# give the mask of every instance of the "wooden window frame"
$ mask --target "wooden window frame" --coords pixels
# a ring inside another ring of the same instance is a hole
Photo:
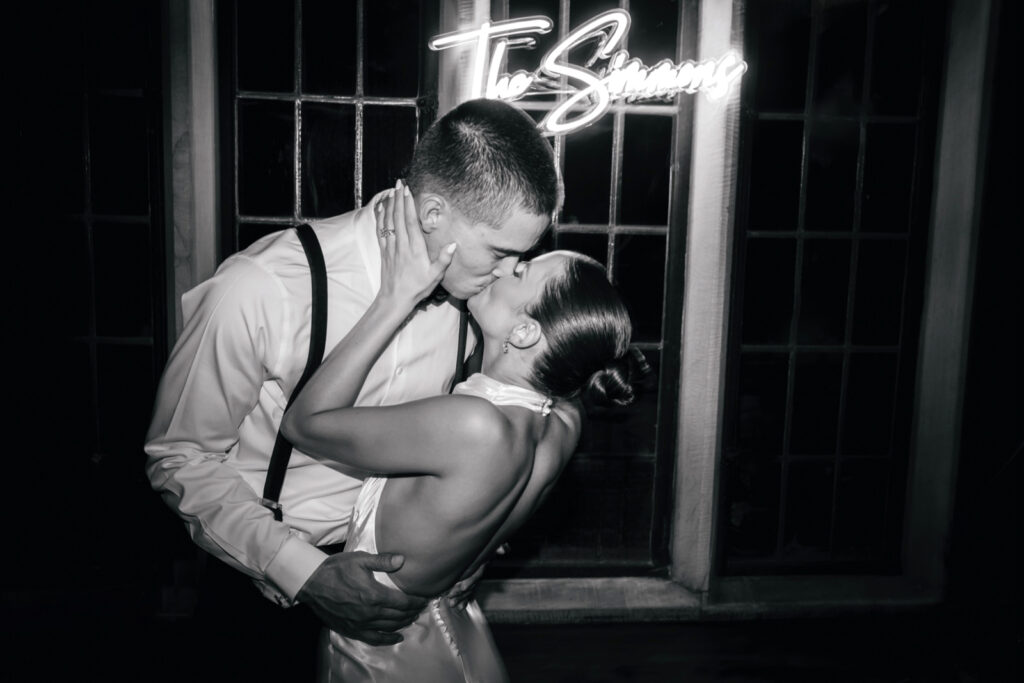
[[[713,568],[733,235],[734,183],[731,178],[738,149],[738,92],[723,106],[696,99],[691,131],[689,186],[680,187],[674,179],[672,192],[687,192],[679,396],[668,578],[577,578],[484,580],[477,595],[492,622],[555,623],[586,621],[678,620],[732,616],[775,616],[931,605],[942,601],[946,582],[945,553],[950,532],[965,383],[965,374],[984,169],[985,129],[989,114],[990,81],[996,16],[994,0],[951,0],[943,72],[912,431],[901,574],[894,576],[716,576]],[[189,0],[185,3],[164,3],[168,18],[166,173],[168,242],[173,256],[173,300],[214,272],[218,239],[217,129],[215,0]],[[733,49],[742,54],[743,0],[723,0],[699,3],[698,59]],[[440,30],[453,30],[452,17],[458,16],[456,0],[441,2]],[[459,97],[444,80],[439,80],[441,110]],[[171,336],[180,328],[180,308],[174,305],[177,325],[167,325]],[[486,2],[477,2],[474,11],[489,12]]]

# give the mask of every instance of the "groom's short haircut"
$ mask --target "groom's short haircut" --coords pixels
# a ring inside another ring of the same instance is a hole
[[[504,102],[487,99],[465,101],[435,122],[421,138],[405,175],[405,180],[414,193],[434,192],[446,198],[468,219],[498,228],[517,210],[553,217],[561,202],[561,185],[551,145],[543,138],[535,123],[526,113]]]

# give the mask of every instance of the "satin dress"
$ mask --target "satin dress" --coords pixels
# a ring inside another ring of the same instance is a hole
[[[317,679],[324,683],[394,682],[401,683],[501,683],[509,680],[486,619],[476,601],[472,601],[462,610],[454,610],[445,596],[434,597],[413,623],[400,631],[404,641],[394,645],[374,646],[325,629],[321,633]],[[376,512],[388,478],[373,476],[365,480],[355,505],[346,550],[378,553],[376,534]],[[546,415],[551,411],[551,400],[536,392],[498,382],[481,374],[476,374],[456,387],[453,393],[475,395],[489,400],[496,405],[518,405]],[[375,572],[376,581],[397,589],[387,573]]]

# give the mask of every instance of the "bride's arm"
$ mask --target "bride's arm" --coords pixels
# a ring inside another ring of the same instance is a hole
[[[415,205],[407,189],[401,188],[378,218],[378,227],[393,226],[396,234],[381,239],[382,287],[367,311],[328,356],[287,411],[281,423],[282,432],[300,451],[363,469],[384,472],[410,472],[412,466],[447,468],[459,454],[496,446],[495,439],[505,434],[500,416],[486,401],[449,397],[424,400],[392,407],[352,408],[370,369],[420,299],[435,288],[452,258],[454,248],[443,249],[435,262],[430,260],[415,214]]]
[[[369,308],[349,332],[330,353],[289,409],[291,424],[329,410],[353,404],[371,368],[398,329],[413,310],[420,299],[435,288],[453,258],[454,244],[441,251],[436,261],[431,261],[415,213],[415,204],[407,188],[399,182],[395,191],[383,204],[385,209],[377,213],[378,240],[381,248],[381,287]],[[381,237],[381,230],[386,227],[392,229],[389,236]]]

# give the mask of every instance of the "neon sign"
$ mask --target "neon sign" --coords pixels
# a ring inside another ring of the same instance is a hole
[[[732,50],[717,59],[689,60],[676,64],[667,59],[649,67],[623,49],[616,49],[628,32],[631,17],[626,10],[615,9],[605,12],[579,26],[552,48],[542,59],[536,71],[519,70],[512,74],[498,72],[509,48],[534,47],[536,42],[531,34],[545,34],[551,31],[554,22],[541,16],[482,24],[478,29],[441,35],[429,41],[429,47],[436,51],[472,44],[474,53],[471,96],[513,100],[528,96],[568,94],[567,98],[552,109],[539,125],[547,135],[565,134],[594,122],[616,101],[632,102],[651,99],[665,99],[680,93],[703,93],[710,101],[724,98],[746,70],[748,65]],[[582,66],[568,62],[568,52],[594,39],[598,41],[595,50]],[[608,62],[597,71],[591,69],[599,60]],[[568,89],[560,85],[564,76]]]

